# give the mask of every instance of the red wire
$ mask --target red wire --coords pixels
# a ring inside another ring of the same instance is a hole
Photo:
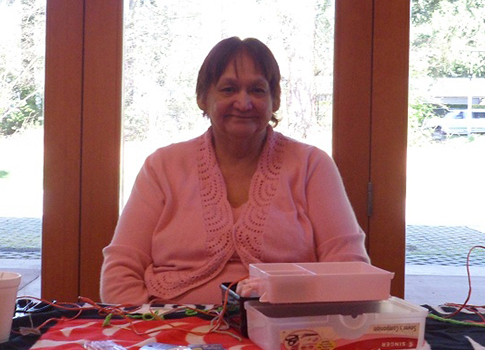
[[[477,248],[480,248],[485,250],[485,246],[476,245],[471,248],[468,253],[467,258],[466,264],[467,272],[468,284],[469,288],[467,297],[463,304],[459,305],[460,304],[455,304],[447,303],[444,305],[451,306],[459,306],[457,310],[451,314],[443,317],[450,318],[458,314],[464,309],[476,313],[485,323],[485,318],[476,310],[477,306],[468,305],[468,301],[470,300],[472,293],[472,288],[470,268],[470,257],[473,250]]]
[[[52,318],[47,320],[37,327],[33,328],[33,329],[38,331],[48,323],[54,321],[68,321],[76,319],[81,315],[82,311],[89,310],[97,310],[99,315],[106,315],[121,316],[128,322],[132,331],[137,334],[148,334],[137,331],[135,324],[132,319],[128,317],[129,314],[138,310],[142,307],[131,304],[124,304],[101,306],[90,299],[86,297],[79,297],[79,301],[84,303],[83,307],[77,304],[53,302],[40,298],[29,296],[23,296],[16,299],[27,299],[36,300],[59,309],[79,312],[72,318],[67,318],[63,317],[59,318]],[[188,306],[181,306],[181,308],[192,310],[209,315],[216,315],[216,324],[207,332],[210,333],[218,330],[224,322],[223,318],[226,311],[230,289],[233,285],[249,277],[246,276],[231,283],[225,292],[222,308],[221,312],[214,314],[216,309],[204,310],[195,309]],[[200,333],[182,329],[172,326],[173,328],[184,332],[193,333],[199,335],[203,335]],[[161,316],[149,310],[156,320],[163,320]],[[153,299],[148,305],[152,305],[157,299]],[[181,309],[179,308],[169,311],[169,313]],[[125,308],[130,308],[129,312],[125,311]],[[168,321],[166,325],[171,325]]]
[[[231,283],[230,284],[227,288],[224,295],[224,298],[221,312],[217,318],[217,322],[215,326],[211,328],[210,332],[215,331],[213,330],[218,330],[224,321],[224,315],[227,309],[227,305],[231,288],[233,286],[243,280],[248,278],[250,276],[245,276]]]

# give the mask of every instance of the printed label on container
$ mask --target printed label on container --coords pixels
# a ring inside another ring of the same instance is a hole
[[[341,339],[332,327],[317,327],[309,329],[285,330],[280,332],[280,346],[281,350],[354,350],[357,348],[360,350],[373,350],[377,349],[384,350],[413,349],[417,348],[420,332],[420,323],[409,323],[407,324],[398,324],[372,325],[365,334],[358,338],[354,339]]]
[[[397,324],[375,325],[371,325],[369,332],[366,334],[379,334],[396,335],[403,336],[403,335],[417,338],[419,335],[420,327],[420,323],[407,323],[403,324]]]

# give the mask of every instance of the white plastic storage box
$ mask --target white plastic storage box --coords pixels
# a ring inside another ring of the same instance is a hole
[[[264,350],[292,350],[311,349],[334,350],[371,350],[418,349],[424,345],[424,333],[427,310],[398,298],[392,297],[386,301],[297,304],[275,305],[253,301],[249,301],[244,304],[247,312],[249,338]]]
[[[390,298],[390,284],[395,274],[362,262],[320,262],[316,263],[271,263],[251,264],[249,270],[251,283],[257,286],[255,294],[260,297],[260,302],[281,303],[339,302],[344,301],[367,301],[384,300]]]

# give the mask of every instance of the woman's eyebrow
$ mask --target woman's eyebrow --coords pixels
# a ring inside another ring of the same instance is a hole
[[[269,85],[269,84],[268,80],[263,77],[259,78],[258,78],[253,81],[253,84],[256,85],[262,84],[265,85]]]
[[[221,77],[217,83],[216,85],[223,85],[227,84],[234,85],[238,85],[239,83],[239,79],[230,77]],[[251,81],[249,85],[254,86],[259,86],[263,85],[265,86],[269,86],[269,82],[263,77],[259,77]]]
[[[218,84],[235,84],[237,83],[237,79],[232,78],[228,77],[221,77],[221,79],[219,79]]]

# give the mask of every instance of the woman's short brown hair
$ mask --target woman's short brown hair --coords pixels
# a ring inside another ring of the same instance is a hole
[[[231,61],[239,55],[246,54],[251,58],[260,72],[265,77],[268,82],[273,102],[279,106],[281,93],[280,82],[281,77],[278,64],[270,49],[263,43],[257,39],[253,38],[247,38],[242,40],[238,37],[232,37],[224,39],[214,46],[205,59],[199,71],[196,88],[197,100],[205,100],[208,92],[212,84],[216,84]],[[274,126],[278,125],[278,120],[274,114],[271,119]]]

